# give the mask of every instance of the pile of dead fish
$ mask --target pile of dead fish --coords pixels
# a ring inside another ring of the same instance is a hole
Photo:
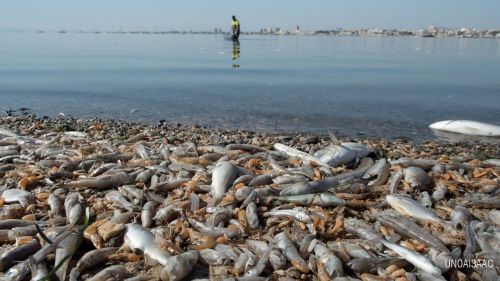
[[[499,193],[500,159],[478,159],[463,152],[458,162],[443,153],[426,158],[425,150],[439,151],[439,144],[426,144],[426,148],[410,145],[397,159],[379,149],[384,145],[368,145],[358,142],[318,141],[315,150],[301,151],[302,144],[279,142],[263,145],[248,142],[212,143],[200,139],[184,140],[167,138],[165,129],[145,129],[118,141],[107,134],[114,127],[104,122],[79,122],[79,131],[57,131],[45,120],[4,117],[0,123],[0,280],[140,280],[467,280],[497,280],[500,267],[500,197]],[[475,260],[476,266],[463,264]]]

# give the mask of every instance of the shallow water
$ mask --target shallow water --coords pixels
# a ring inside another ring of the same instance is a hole
[[[434,136],[428,125],[438,120],[465,119],[500,124],[500,39],[421,38],[413,37],[364,38],[350,37],[313,37],[241,36],[239,47],[219,35],[178,35],[7,33],[0,33],[0,109],[5,110],[26,107],[36,114],[53,116],[61,112],[83,117],[117,118],[132,121],[156,122],[163,119],[168,121],[260,130],[327,132],[327,128],[342,135],[363,135],[389,137],[405,136],[416,139],[428,139]]]

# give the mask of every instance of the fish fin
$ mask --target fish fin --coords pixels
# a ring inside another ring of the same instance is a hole
[[[329,136],[331,140],[334,145],[340,145],[340,142],[336,136],[328,129],[327,129]]]

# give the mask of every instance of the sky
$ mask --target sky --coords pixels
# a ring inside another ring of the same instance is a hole
[[[241,20],[242,30],[256,31],[261,28],[278,27],[285,29],[294,29],[298,25],[304,30],[310,30],[342,28],[385,28],[414,29],[425,28],[431,25],[456,28],[469,27],[483,29],[500,28],[500,0],[0,0],[0,29],[39,30],[146,30],[154,31],[161,30],[211,30],[218,28],[229,29],[230,16],[234,14]]]

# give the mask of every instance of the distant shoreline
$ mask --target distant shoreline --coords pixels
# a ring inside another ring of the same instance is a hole
[[[434,38],[479,38],[500,39],[500,29],[482,30],[464,28],[460,29],[448,29],[414,30],[378,29],[343,29],[327,30],[305,31],[292,31],[276,29],[276,30],[269,29],[259,31],[245,32],[240,33],[243,35],[281,36],[317,36],[340,37],[411,37]],[[214,31],[147,31],[143,30],[131,31],[72,31],[68,30],[50,31],[43,30],[33,31],[24,31],[2,30],[0,28],[0,32],[17,33],[60,34],[123,34],[146,35],[228,35],[230,32]]]

